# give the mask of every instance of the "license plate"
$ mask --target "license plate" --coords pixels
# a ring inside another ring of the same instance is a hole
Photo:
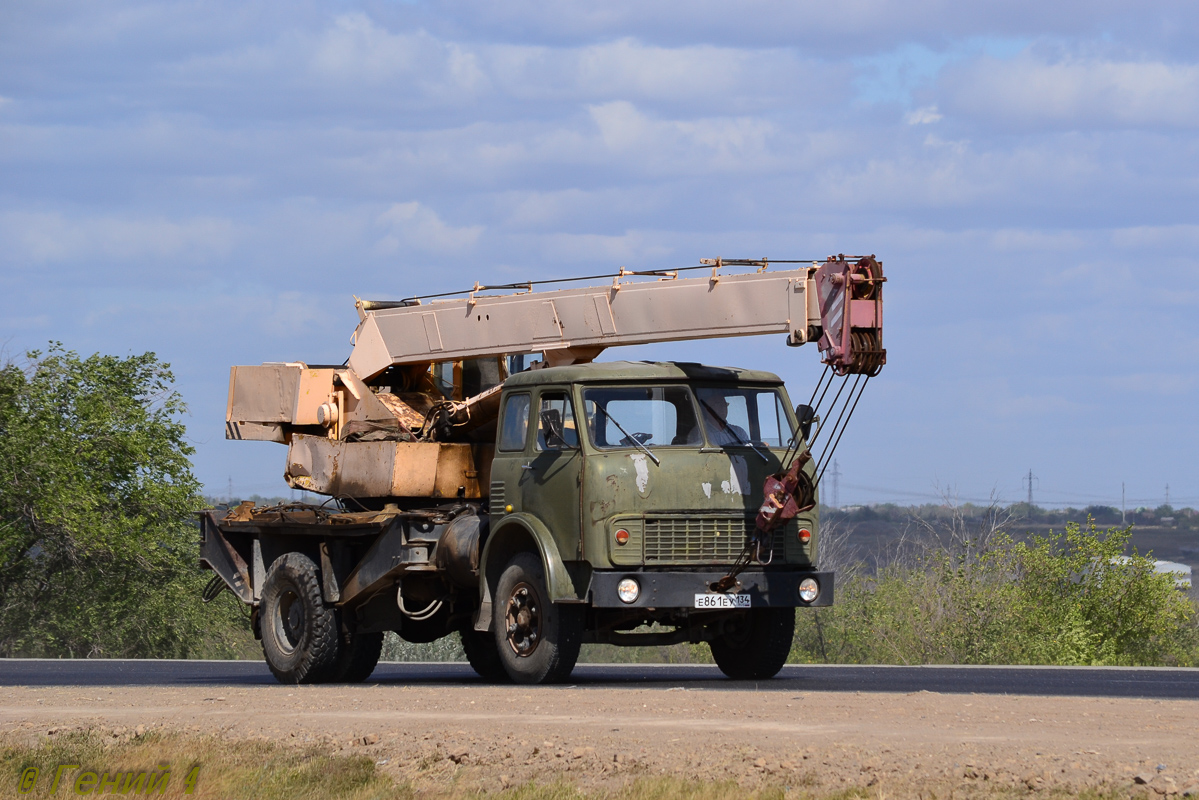
[[[697,593],[695,596],[694,607],[698,609],[734,609],[751,607],[751,595],[744,593]]]

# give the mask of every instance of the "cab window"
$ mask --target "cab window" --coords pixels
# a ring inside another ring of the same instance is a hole
[[[513,394],[508,397],[504,405],[498,447],[499,451],[519,451],[524,449],[529,423],[529,415],[531,399],[529,394]]]
[[[551,450],[574,449],[578,447],[579,439],[571,402],[565,392],[546,392],[541,395],[539,407],[536,447],[538,451]]]
[[[697,387],[696,395],[699,402],[703,424],[709,442],[718,446],[753,446],[784,447],[792,441],[793,432],[781,397],[777,390],[740,387],[721,387]]]
[[[691,393],[686,386],[663,385],[635,387],[589,388],[584,391],[584,408],[590,440],[598,448],[614,448],[644,446],[666,447],[675,446],[698,446],[702,444]]]

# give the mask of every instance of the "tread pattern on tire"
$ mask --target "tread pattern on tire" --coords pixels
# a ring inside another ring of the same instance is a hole
[[[748,614],[747,623],[749,627],[747,635],[733,639],[723,636],[709,643],[713,658],[717,665],[726,676],[735,680],[761,680],[774,677],[786,662],[793,641],[795,622],[795,608],[775,607],[750,610]]]
[[[348,644],[344,639],[341,643],[333,681],[345,683],[361,683],[369,678],[377,665],[382,650],[384,634],[380,632],[351,634]]]
[[[292,552],[283,555],[272,564],[263,583],[261,602],[264,613],[262,621],[263,647],[268,666],[279,681],[286,684],[319,683],[334,677],[340,651],[340,626],[337,612],[324,604],[318,572],[313,561],[304,554]],[[274,620],[271,616],[273,602],[277,601],[278,595],[289,586],[294,589],[305,608],[305,630],[291,657],[281,651],[272,655],[274,636]]]
[[[579,605],[550,603],[541,558],[535,553],[522,552],[515,555],[500,575],[493,610],[494,636],[501,663],[513,682],[524,684],[542,684],[563,682],[569,677],[577,661],[582,642],[583,626],[583,608]],[[506,612],[509,591],[520,581],[534,586],[540,595],[543,607],[546,611],[545,628],[540,644],[531,656],[520,658],[511,653],[503,623]]]

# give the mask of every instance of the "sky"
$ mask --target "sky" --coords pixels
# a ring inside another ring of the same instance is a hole
[[[1030,470],[1038,505],[1120,505],[1174,504],[1199,506],[1199,260],[1199,5],[1189,2],[884,0],[693,2],[258,2],[47,2],[0,4],[0,354],[13,361],[54,339],[83,354],[154,352],[171,364],[185,400],[196,474],[211,494],[287,495],[282,445],[223,440],[229,366],[273,361],[342,362],[357,320],[352,296],[381,299],[462,289],[475,284],[683,266],[716,256],[815,259],[838,253],[876,253],[886,272],[886,368],[871,384],[838,451],[840,503],[1022,500]],[[609,350],[602,359],[685,360],[771,370],[784,377],[795,400],[807,398],[821,368],[816,347],[787,348],[782,335]]]

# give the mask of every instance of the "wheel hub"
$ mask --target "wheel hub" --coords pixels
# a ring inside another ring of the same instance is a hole
[[[275,622],[275,627],[280,648],[288,653],[293,652],[301,640],[305,622],[303,603],[295,592],[287,591],[281,594]]]
[[[540,641],[540,633],[542,626],[541,602],[534,589],[529,584],[521,582],[514,587],[508,600],[505,619],[507,640],[514,653],[520,657],[528,656],[536,649]]]

